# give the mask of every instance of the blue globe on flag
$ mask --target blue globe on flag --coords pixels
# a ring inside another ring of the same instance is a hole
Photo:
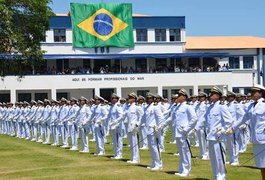
[[[95,17],[93,25],[95,32],[102,36],[106,36],[110,34],[112,32],[113,28],[113,22],[110,16],[106,14],[102,13],[100,14],[99,14]]]

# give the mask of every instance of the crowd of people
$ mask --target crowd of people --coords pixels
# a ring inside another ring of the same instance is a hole
[[[132,66],[128,67],[129,66],[123,67],[113,66],[109,67],[108,65],[99,67],[98,69],[93,69],[90,67],[80,67],[66,68],[62,70],[59,70],[54,67],[49,67],[42,72],[37,72],[37,74],[57,75],[72,74],[115,74],[122,73],[126,74],[137,73],[174,73],[195,72],[212,72],[225,71],[229,71],[229,67],[228,64],[223,64],[225,65],[221,66],[219,64],[215,66],[202,66],[204,67],[196,66],[192,66],[184,67],[183,65],[167,66],[163,66],[155,67],[151,66],[150,68],[142,67],[138,66],[140,67],[133,68]]]
[[[114,159],[118,160],[123,158],[123,138],[127,137],[130,145],[131,155],[131,159],[126,163],[136,164],[140,163],[140,156],[139,149],[144,150],[149,149],[152,161],[148,169],[155,171],[163,169],[163,164],[161,152],[166,151],[164,144],[166,132],[169,128],[172,128],[172,143],[177,145],[176,153],[179,157],[179,170],[175,175],[183,177],[189,176],[191,172],[191,164],[192,152],[190,147],[193,138],[196,141],[195,146],[199,146],[200,152],[200,159],[205,160],[210,160],[214,179],[220,180],[226,178],[226,164],[233,166],[239,166],[239,153],[245,153],[248,143],[252,143],[256,167],[261,168],[262,176],[265,179],[265,102],[262,96],[265,96],[265,88],[260,85],[255,85],[247,96],[228,91],[225,97],[222,90],[215,86],[211,90],[209,95],[203,92],[196,96],[189,97],[188,92],[183,88],[179,90],[178,94],[172,96],[171,102],[159,95],[148,93],[146,97],[138,96],[133,92],[129,93],[126,99],[113,94],[109,102],[97,94],[94,99],[89,100],[83,96],[78,99],[72,98],[69,100],[63,98],[59,101],[55,100],[33,101],[29,102],[3,103],[0,104],[0,133],[49,145],[58,146],[83,153],[89,153],[89,133],[93,134],[91,141],[95,141],[97,149],[94,155],[101,156],[105,155],[105,144],[107,140],[107,136],[111,135],[112,139]],[[81,149],[78,149],[78,138],[81,138]],[[229,161],[226,161],[226,152],[228,153]],[[59,138],[61,138],[63,144],[60,144]],[[140,141],[138,138],[138,133],[140,136]]]

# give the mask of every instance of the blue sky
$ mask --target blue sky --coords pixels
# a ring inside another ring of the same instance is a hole
[[[265,0],[122,0],[124,1],[118,0],[53,0],[51,7],[55,13],[64,13],[69,11],[70,2],[94,3],[105,2],[125,2],[133,4],[133,12],[136,13],[151,15],[168,16],[186,16],[186,27],[187,35],[197,36],[230,35],[247,35],[265,37]]]

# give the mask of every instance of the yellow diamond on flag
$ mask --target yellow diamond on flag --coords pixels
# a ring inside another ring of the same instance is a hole
[[[108,40],[109,39],[129,26],[128,25],[128,24],[124,22],[105,9],[103,8],[101,8],[101,9],[97,11],[91,16],[79,24],[78,23],[78,27],[82,29],[88,33],[104,41]]]

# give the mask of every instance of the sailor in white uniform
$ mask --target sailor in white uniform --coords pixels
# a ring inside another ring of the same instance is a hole
[[[114,156],[113,159],[122,159],[123,149],[123,136],[124,130],[122,127],[122,121],[124,118],[124,114],[122,106],[118,103],[120,97],[116,94],[113,93],[111,99],[111,104],[112,104],[110,108],[109,113],[108,119],[110,127],[110,130],[112,134],[112,139],[114,152]]]
[[[225,156],[225,144],[224,146],[225,137],[224,133],[227,129],[231,127],[233,122],[233,118],[230,112],[229,111],[228,107],[220,102],[220,98],[221,98],[223,93],[221,89],[215,86],[211,89],[210,98],[211,104],[208,108],[206,112],[205,116],[207,131],[207,140],[209,143],[209,155],[211,163],[211,165],[214,177],[215,180],[222,180],[226,179],[226,170],[225,165],[226,161]]]
[[[233,127],[228,129],[226,132],[228,134],[232,134],[237,129],[244,123],[250,119],[251,135],[252,139],[253,149],[254,158],[256,165],[256,167],[261,169],[261,173],[263,180],[265,179],[265,99],[264,101],[265,93],[265,88],[261,85],[255,85],[251,90],[252,98],[254,102],[253,103],[249,105],[246,112],[241,121],[237,121],[233,126]]]
[[[207,160],[209,159],[208,146],[206,138],[207,134],[206,133],[205,115],[207,108],[206,99],[208,95],[206,93],[202,92],[200,92],[198,96],[199,100],[199,102],[195,108],[196,113],[198,118],[198,121],[195,127],[195,131],[197,135],[199,144],[200,152],[200,158],[203,160]]]
[[[185,177],[190,175],[191,167],[191,162],[192,154],[189,140],[188,136],[190,133],[192,129],[194,129],[196,124],[198,120],[195,110],[193,107],[187,104],[187,100],[189,96],[188,92],[184,89],[183,88],[179,90],[178,95],[178,103],[176,108],[174,108],[174,112],[172,112],[172,121],[175,121],[176,137],[177,146],[179,150],[180,159],[179,166],[179,172],[174,174],[183,177]]]
[[[105,155],[105,142],[104,144],[105,138],[105,129],[103,125],[106,120],[107,122],[108,112],[108,111],[105,105],[104,104],[104,98],[103,98],[97,94],[94,99],[95,99],[95,102],[92,113],[92,118],[91,116],[92,122],[90,123],[94,123],[95,133],[95,137],[97,148],[97,150],[95,154],[94,155],[102,156]]]
[[[239,164],[239,158],[238,160],[239,152],[239,145],[238,141],[240,134],[241,133],[237,130],[238,131],[234,133],[226,136],[227,140],[226,140],[228,151],[229,157],[229,161],[228,163],[233,166],[238,166]],[[237,122],[235,121],[241,121],[242,118],[245,113],[241,105],[238,104],[235,100],[236,95],[234,92],[228,91],[227,96],[227,105],[232,116],[234,120],[233,124]]]
[[[143,114],[143,110],[140,106],[136,105],[137,97],[137,95],[133,92],[132,92],[128,94],[128,107],[126,111],[125,112],[125,118],[127,118],[128,122],[127,133],[128,131],[128,140],[130,144],[131,155],[131,159],[128,161],[127,162],[132,164],[136,164],[140,162],[139,146],[138,141],[139,143],[138,134],[140,121],[142,117]]]
[[[162,160],[161,155],[159,141],[159,135],[160,137],[159,130],[162,128],[161,123],[165,121],[164,117],[162,113],[161,108],[157,107],[157,105],[154,105],[155,95],[151,93],[148,93],[146,97],[146,102],[147,104],[144,110],[144,114],[141,120],[140,126],[144,126],[146,133],[148,141],[148,144],[151,155],[152,161],[151,166],[147,167],[147,168],[152,170],[153,171],[157,171],[163,168]]]

